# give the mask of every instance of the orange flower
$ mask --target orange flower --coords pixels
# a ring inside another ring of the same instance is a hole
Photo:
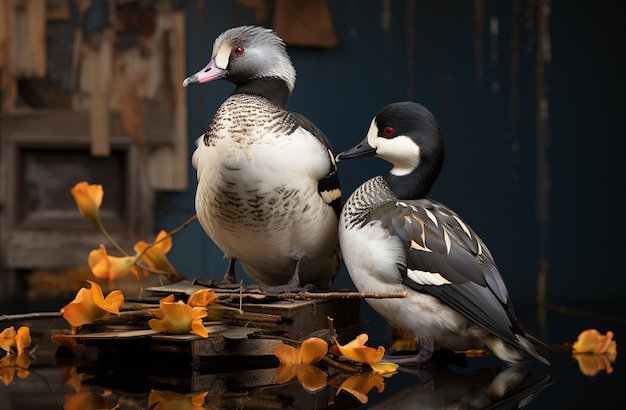
[[[378,393],[383,393],[385,386],[382,375],[372,372],[362,374],[353,375],[344,380],[337,391],[338,395],[340,391],[344,390],[352,395],[363,404],[368,403],[368,398],[367,393],[376,386]]]
[[[143,241],[139,241],[135,244],[133,249],[139,254],[141,254],[141,258],[152,270],[170,273],[178,276],[178,274],[167,258],[166,255],[172,247],[172,237],[163,230],[161,230],[158,234],[152,246]]]
[[[91,281],[87,281],[91,286],[90,290],[84,287],[79,290],[74,300],[61,309],[64,319],[68,321],[73,327],[78,327],[84,324],[88,324],[111,313],[119,315],[119,307],[124,304],[124,298],[123,293],[119,290],[115,290],[111,292],[104,298],[101,287],[96,283]]]
[[[16,347],[18,355],[22,355],[24,353],[24,349],[30,345],[32,341],[30,334],[30,329],[25,326],[21,326],[18,330],[15,339]]]
[[[75,200],[80,213],[87,219],[98,226],[101,224],[99,213],[99,209],[102,203],[104,193],[102,185],[91,185],[84,181],[78,183],[70,190]]]
[[[597,329],[587,329],[580,333],[576,341],[572,347],[574,354],[587,353],[604,354],[602,353],[617,354],[616,341],[612,340],[614,335],[612,331],[608,331],[606,335],[602,335]]]
[[[581,373],[587,376],[592,377],[604,369],[610,375],[613,371],[611,363],[615,362],[617,354],[616,341],[612,340],[614,335],[612,331],[607,331],[606,336],[594,329],[587,329],[580,333],[572,348],[573,357],[577,360]]]
[[[165,332],[173,334],[186,334],[191,333],[196,334],[204,338],[208,338],[208,334],[202,322],[202,318],[207,316],[206,308],[200,307],[193,307],[181,301],[174,302],[174,295],[172,294],[160,300],[160,305],[158,309],[150,309],[151,313],[158,319],[151,319],[148,323],[151,329],[158,332]]]
[[[14,346],[15,348],[15,342],[16,332],[13,326],[6,328],[0,333],[0,348],[1,348],[9,353]]]
[[[152,390],[148,399],[148,405],[151,409],[158,410],[201,410],[205,408],[204,406],[205,398],[209,391],[190,395],[179,394],[177,393],[165,391]]]
[[[385,350],[381,345],[376,349],[365,346],[365,344],[369,338],[367,334],[360,334],[357,338],[343,346],[338,343],[336,345],[341,354],[352,361],[367,364],[371,367],[374,372],[383,374],[396,372],[398,365],[392,363],[381,363]]]
[[[287,382],[296,376],[304,389],[310,392],[316,392],[322,389],[326,386],[327,373],[326,373],[311,364],[318,362],[325,356],[328,351],[328,344],[323,339],[313,337],[303,341],[299,348],[284,344],[277,347],[275,353],[281,363],[276,373],[276,382],[280,384]]]
[[[135,267],[136,258],[129,256],[121,257],[109,256],[104,245],[101,243],[99,249],[93,250],[88,254],[88,264],[94,276],[100,279],[104,279],[115,280],[125,276],[131,271],[138,277],[139,272],[136,266]]]
[[[19,328],[17,332],[15,331],[13,325],[3,330],[0,334],[0,347],[6,351],[11,353],[14,348],[17,351],[17,355],[22,355],[26,347],[30,346],[31,343],[30,330],[27,326],[23,326]]]
[[[188,299],[187,304],[192,307],[205,307],[213,303],[218,297],[213,290],[207,289],[202,289],[193,293]]]

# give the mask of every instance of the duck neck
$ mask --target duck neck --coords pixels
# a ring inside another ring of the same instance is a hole
[[[429,177],[430,174],[425,172],[419,167],[407,175],[395,175],[390,172],[383,174],[382,177],[386,183],[389,189],[393,194],[396,199],[405,200],[422,199],[426,197],[432,186],[436,178],[436,173],[434,177]]]
[[[248,81],[238,85],[232,94],[244,94],[260,96],[267,99],[279,108],[286,109],[288,104],[291,93],[287,84],[284,80],[276,77],[263,77]]]

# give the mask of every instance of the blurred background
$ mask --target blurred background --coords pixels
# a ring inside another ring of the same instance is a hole
[[[235,87],[224,81],[183,89],[182,80],[208,63],[214,38],[230,27],[252,23],[274,28],[286,43],[298,75],[289,109],[305,114],[326,133],[338,153],[362,140],[376,111],[393,101],[414,100],[428,107],[438,119],[447,144],[444,168],[430,196],[452,207],[482,238],[491,250],[515,300],[541,298],[565,304],[596,303],[621,297],[626,289],[626,277],[622,261],[626,181],[624,115],[626,36],[624,32],[625,3],[612,1],[488,0],[297,0],[166,1],[0,0],[0,95],[2,103],[0,135],[0,300],[25,287],[52,289],[70,287],[73,294],[83,283],[87,254],[104,239],[78,212],[68,189],[81,180],[104,185],[103,219],[110,233],[130,248],[139,239],[150,241],[159,229],[173,230],[194,214],[195,174],[190,161],[197,137],[205,131],[218,107]],[[181,274],[190,278],[221,278],[227,267],[222,255],[196,222],[174,237],[174,245],[168,256]],[[380,159],[340,163],[339,169],[344,201],[359,184],[390,167]],[[334,285],[353,289],[344,267]]]

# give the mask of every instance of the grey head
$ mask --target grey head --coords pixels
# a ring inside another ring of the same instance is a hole
[[[183,86],[205,83],[223,78],[239,86],[256,79],[267,78],[274,78],[283,80],[291,93],[295,85],[296,74],[295,69],[287,52],[283,40],[270,29],[257,26],[241,26],[227,30],[215,39],[210,62],[201,70],[184,80]]]

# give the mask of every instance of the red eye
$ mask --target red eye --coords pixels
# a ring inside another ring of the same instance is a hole
[[[391,137],[394,133],[394,129],[390,127],[386,127],[385,129],[384,127],[383,134],[387,137]]]
[[[239,46],[233,48],[232,53],[235,55],[242,55],[244,52],[244,48]]]

